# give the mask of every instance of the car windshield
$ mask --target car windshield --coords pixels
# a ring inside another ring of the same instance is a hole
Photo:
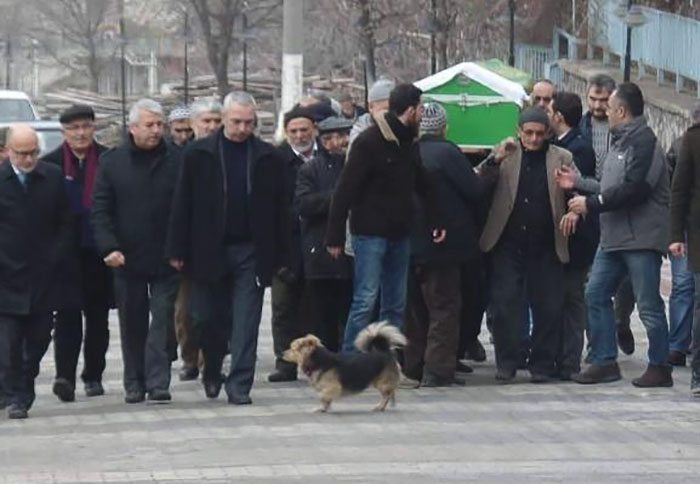
[[[0,99],[0,121],[6,122],[29,121],[35,120],[35,115],[31,107],[31,104],[26,99]]]
[[[42,156],[58,147],[63,141],[63,137],[61,131],[59,130],[44,131],[38,130],[37,133],[39,137],[40,155]]]

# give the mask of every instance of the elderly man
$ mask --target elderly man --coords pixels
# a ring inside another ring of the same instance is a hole
[[[519,142],[508,138],[480,166],[480,175],[496,185],[487,221],[480,239],[481,250],[491,254],[491,299],[497,368],[496,380],[507,382],[514,378],[520,362],[520,346],[522,319],[522,311],[518,310],[528,304],[532,310],[533,321],[532,344],[528,365],[533,384],[553,381],[557,376],[555,362],[558,350],[564,307],[564,274],[563,265],[569,261],[567,238],[558,227],[566,211],[565,194],[554,181],[554,170],[573,164],[570,152],[548,143],[549,123],[546,113],[536,106],[522,111],[519,121]]]
[[[360,106],[357,105],[352,95],[348,93],[345,94],[340,97],[341,112],[340,115],[344,118],[348,119],[354,123],[358,117],[368,112]]]
[[[544,110],[552,102],[557,91],[556,87],[553,82],[548,79],[539,79],[534,85],[531,94],[531,104]]]
[[[700,302],[700,232],[694,222],[700,218],[700,104],[698,104],[692,114],[693,123],[683,136],[673,178],[670,207],[671,211],[671,243],[668,249],[676,259],[687,255],[688,270],[693,273],[694,280],[695,300]],[[696,303],[692,325],[692,342],[691,346],[693,354],[691,365],[692,372],[691,391],[694,396],[700,396],[700,303]]]
[[[222,122],[222,105],[216,98],[211,97],[199,99],[192,104],[190,109],[191,113],[190,120],[195,139],[199,139],[212,135],[218,131]]]
[[[151,99],[141,99],[132,106],[129,113],[129,133],[122,145],[104,154],[101,160],[93,199],[92,222],[98,249],[106,264],[114,270],[115,290],[119,316],[124,375],[125,401],[130,404],[142,402],[147,391],[149,402],[166,402],[172,399],[169,391],[170,381],[171,348],[174,342],[174,303],[180,278],[167,263],[164,249],[174,189],[179,167],[180,150],[163,139],[164,114],[161,105]]]
[[[273,342],[276,358],[275,371],[267,377],[270,382],[292,381],[297,379],[297,366],[282,359],[282,355],[292,341],[304,332],[301,326],[308,318],[307,311],[303,311],[302,302],[305,285],[302,260],[299,216],[294,207],[294,196],[297,174],[300,167],[309,162],[319,153],[319,147],[317,141],[317,128],[314,121],[314,112],[308,107],[296,106],[284,115],[284,127],[287,140],[279,146],[279,157],[284,161],[285,191],[289,207],[291,232],[290,263],[288,267],[282,268],[272,281],[272,326]]]
[[[189,107],[185,105],[175,107],[170,113],[168,117],[168,129],[170,138],[175,145],[183,147],[193,138],[193,130],[190,124],[191,111]]]
[[[0,272],[3,276],[0,280],[0,408],[9,405],[8,416],[13,419],[26,418],[35,398],[34,381],[39,372],[40,362],[50,342],[52,322],[51,314],[55,301],[54,283],[59,279],[55,273],[58,261],[66,255],[72,243],[72,218],[60,168],[50,164],[38,161],[39,145],[36,133],[27,125],[17,124],[11,129],[8,136],[9,162],[0,166]]]
[[[249,395],[254,379],[259,326],[261,317],[264,291],[280,267],[286,266],[289,216],[284,181],[284,167],[274,147],[254,136],[256,102],[249,93],[233,91],[224,98],[223,127],[213,136],[197,140],[186,150],[174,201],[169,233],[167,254],[173,267],[186,272],[194,281],[191,301],[193,318],[202,322],[201,346],[205,361],[203,381],[207,398],[217,398],[223,382],[221,372],[223,360],[227,350],[225,325],[230,325],[231,365],[226,384],[229,404],[243,405],[253,403]]]
[[[664,302],[660,294],[660,272],[662,256],[668,249],[669,215],[669,178],[665,156],[653,132],[644,118],[644,102],[641,90],[634,83],[625,83],[618,86],[611,96],[608,105],[608,117],[613,143],[606,159],[599,188],[594,194],[574,197],[569,203],[569,209],[574,213],[591,216],[600,215],[600,246],[594,260],[586,290],[592,361],[586,369],[571,378],[580,384],[592,384],[616,381],[622,378],[618,364],[614,313],[611,299],[623,278],[629,274],[641,321],[646,328],[649,344],[647,369],[642,376],[631,381],[637,387],[669,387],[673,385],[672,368],[668,363],[669,347],[667,322]],[[576,187],[579,176],[571,170],[562,170],[557,175],[559,185],[566,189]]]
[[[97,251],[92,228],[89,222],[94,186],[98,169],[98,158],[107,149],[95,141],[95,113],[91,107],[84,105],[74,105],[65,110],[59,118],[64,139],[63,144],[42,159],[60,167],[64,175],[64,181],[78,233],[74,240],[72,256],[62,262],[60,271],[63,277],[62,289],[63,294],[55,315],[54,354],[56,365],[56,376],[52,390],[62,402],[70,402],[75,400],[76,371],[81,348],[83,345],[83,370],[81,376],[87,397],[103,395],[102,376],[105,369],[105,355],[109,344],[108,315],[112,300],[112,275]],[[86,321],[83,341],[83,317]]]

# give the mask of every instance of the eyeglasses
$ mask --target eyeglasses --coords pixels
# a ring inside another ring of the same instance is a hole
[[[88,123],[64,125],[63,128],[66,131],[79,131],[81,130],[86,131],[94,128],[95,124],[91,122]]]
[[[16,156],[20,158],[34,157],[38,155],[40,151],[38,149],[29,151],[18,151],[14,149],[10,149],[15,155]]]

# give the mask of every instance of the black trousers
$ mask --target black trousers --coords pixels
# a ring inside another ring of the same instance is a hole
[[[553,250],[544,250],[538,254],[529,254],[500,245],[492,252],[491,295],[491,306],[493,313],[493,328],[497,366],[507,371],[516,370],[521,362],[521,339],[523,316],[522,308],[529,302],[533,318],[532,345],[528,365],[528,369],[533,373],[555,376],[555,360],[558,352],[564,311],[564,278],[563,267]]]
[[[51,340],[51,334],[52,320],[50,311],[21,316],[16,315],[0,314],[0,381],[7,403],[11,403],[30,409],[35,399],[35,380],[39,373],[41,360],[46,352]]]
[[[488,304],[488,282],[483,258],[479,257],[463,263],[460,267],[460,280],[461,302],[459,342],[457,350],[457,359],[463,358],[467,345],[477,340],[481,330],[482,321]]]
[[[139,279],[128,278],[117,275],[115,279],[115,293],[118,307],[124,372],[124,387],[127,392],[136,391],[168,390],[170,383],[171,348],[175,340],[174,329],[174,305],[180,281],[178,274],[150,279]]]
[[[109,343],[108,316],[112,295],[112,273],[96,252],[87,250],[80,253],[79,259],[82,283],[81,291],[83,304],[81,308],[58,310],[54,317],[54,355],[56,367],[56,378],[64,378],[75,384],[77,365],[82,345],[84,365],[81,377],[84,382],[100,382],[105,368],[105,356]],[[85,329],[83,333],[83,316]]]
[[[296,373],[296,365],[282,360],[283,352],[288,349],[293,340],[305,334],[305,332],[311,330],[309,304],[308,297],[305,301],[305,282],[301,277],[293,282],[284,280],[275,275],[272,281],[271,292],[272,314],[272,327],[273,347],[276,358],[275,367],[278,370]]]
[[[352,280],[347,279],[314,279],[307,282],[316,309],[314,318],[313,333],[319,337],[326,348],[334,352],[338,352],[340,347],[342,335],[344,335],[344,328],[348,315],[353,294]]]

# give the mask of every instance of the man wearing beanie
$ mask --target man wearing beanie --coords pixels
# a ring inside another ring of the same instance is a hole
[[[532,346],[528,366],[533,384],[552,381],[556,374],[555,362],[558,348],[564,308],[564,278],[563,265],[569,261],[567,238],[559,227],[566,212],[565,192],[556,184],[555,171],[564,166],[573,166],[571,153],[548,143],[549,127],[547,114],[540,108],[532,107],[522,112],[519,119],[519,141],[509,138],[499,145],[479,167],[481,175],[487,183],[495,184],[489,213],[480,241],[482,251],[490,253],[492,271],[491,278],[491,301],[497,370],[496,379],[505,382],[514,378],[521,359],[520,348],[522,312],[514,309],[530,306],[533,316]]]
[[[480,282],[478,275],[480,251],[478,245],[478,232],[475,216],[477,203],[480,197],[480,181],[467,160],[456,145],[445,139],[447,124],[446,110],[439,104],[432,102],[425,105],[420,127],[420,155],[426,171],[430,174],[436,190],[436,210],[448,236],[443,244],[433,244],[430,224],[425,220],[425,210],[420,205],[414,225],[411,241],[411,272],[409,276],[409,296],[405,330],[409,343],[405,350],[404,373],[412,379],[421,380],[421,386],[432,387],[449,386],[455,383],[464,384],[463,380],[455,379],[457,352],[460,339],[460,318],[462,309],[462,288],[465,283],[477,287]],[[466,277],[462,279],[462,266],[469,268]],[[470,294],[478,294],[478,288],[466,288]]]
[[[395,82],[385,77],[380,77],[370,88],[367,97],[369,112],[358,117],[354,124],[350,134],[350,141],[351,145],[360,133],[374,124],[373,117],[388,110],[389,106],[389,97],[391,92],[395,86]]]
[[[326,246],[332,257],[339,258],[342,252],[346,234],[346,219],[350,210],[350,228],[355,256],[354,261],[355,274],[353,300],[346,326],[343,347],[344,352],[355,352],[355,340],[359,332],[369,324],[381,284],[380,319],[402,328],[405,313],[406,289],[410,251],[409,237],[413,224],[413,198],[415,193],[429,198],[429,218],[433,221],[434,193],[422,164],[415,140],[422,113],[421,90],[410,84],[400,84],[391,92],[388,113],[375,116],[376,124],[361,134],[351,146],[332,200],[326,234]],[[445,238],[444,230],[435,229],[432,234],[434,242],[441,243]]]
[[[55,308],[54,352],[56,367],[56,374],[53,391],[61,401],[68,402],[75,400],[76,371],[82,345],[84,362],[81,376],[87,397],[102,395],[104,391],[101,382],[105,364],[105,355],[109,345],[108,313],[113,300],[112,277],[111,271],[104,263],[98,252],[89,218],[100,155],[107,149],[95,141],[95,113],[91,107],[84,105],[75,105],[66,109],[59,118],[64,139],[63,144],[42,159],[63,169],[64,181],[74,218],[74,225],[78,231],[69,257],[62,261],[58,273],[62,275],[60,307]],[[85,328],[83,332],[83,317]]]
[[[282,357],[284,351],[288,349],[291,342],[302,335],[302,324],[310,318],[302,310],[302,300],[305,284],[302,260],[299,216],[293,205],[297,174],[300,167],[314,159],[319,150],[317,140],[317,130],[315,122],[315,110],[297,105],[284,115],[284,125],[286,140],[278,147],[278,154],[284,165],[285,197],[289,208],[291,235],[290,248],[290,262],[288,266],[281,268],[273,278],[271,290],[272,304],[272,331],[274,351],[276,356],[275,371],[267,377],[270,382],[294,381],[297,377],[297,369],[295,364],[285,361]]]

